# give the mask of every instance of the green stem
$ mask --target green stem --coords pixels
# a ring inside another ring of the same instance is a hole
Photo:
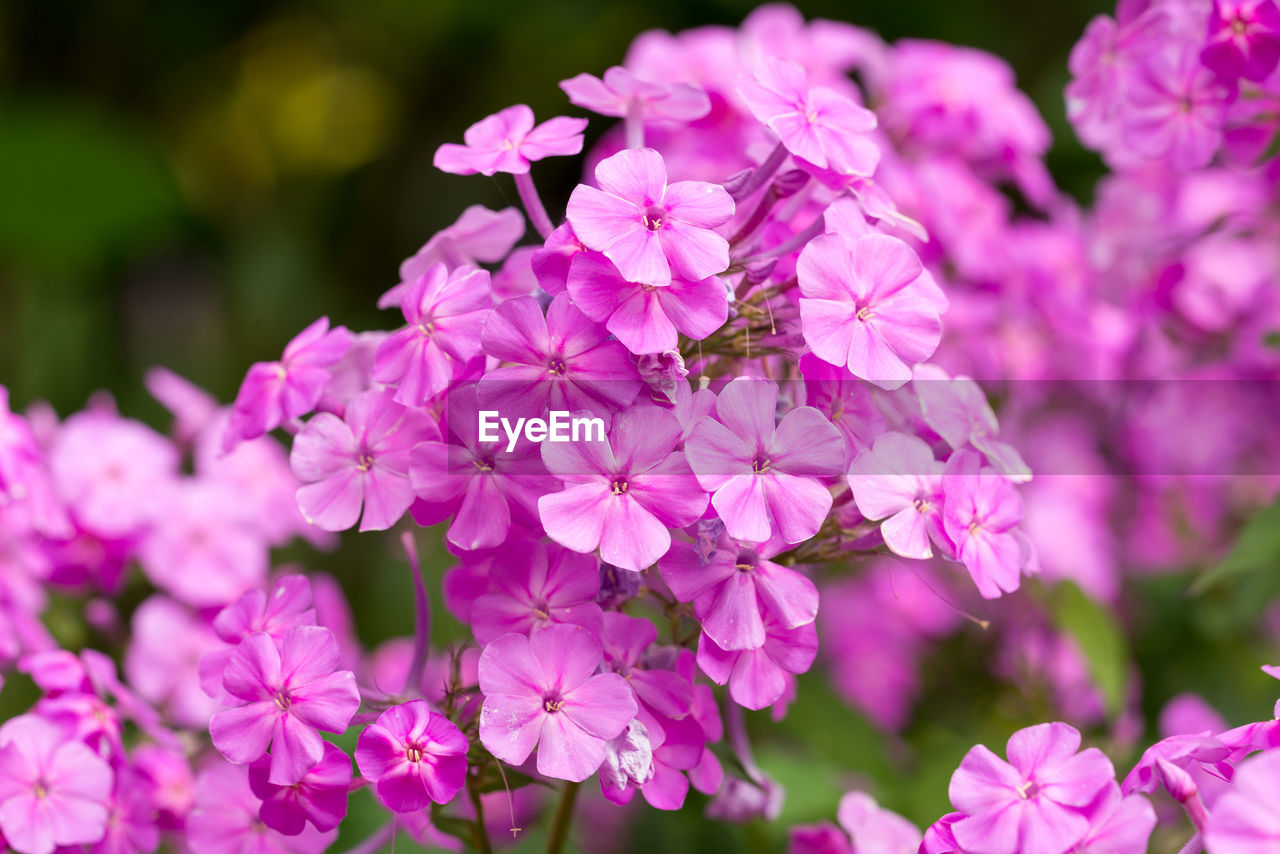
[[[480,793],[475,787],[475,783],[478,778],[473,777],[468,782],[468,792],[475,810],[476,844],[481,854],[492,854],[492,849],[487,830]]]
[[[576,782],[567,782],[563,790],[560,802],[554,818],[546,850],[547,854],[560,854],[568,837],[576,797],[580,784]]]

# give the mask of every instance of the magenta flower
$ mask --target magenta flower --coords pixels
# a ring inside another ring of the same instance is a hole
[[[548,307],[545,318],[536,298],[525,296],[503,301],[487,316],[481,338],[484,353],[505,365],[487,372],[477,388],[482,408],[509,416],[545,416],[548,410],[573,412],[605,408],[611,411],[631,405],[641,386],[637,370],[623,344],[609,339],[606,332],[575,306],[566,295],[555,298]]]
[[[1210,851],[1237,852],[1244,854],[1263,854],[1280,849],[1280,750],[1270,750],[1240,764],[1233,779],[1233,786],[1218,799],[1204,830],[1204,837]]]
[[[328,848],[337,835],[336,829],[324,833],[309,826],[296,836],[287,836],[269,827],[260,817],[262,802],[252,791],[247,768],[215,762],[202,771],[195,784],[194,807],[187,816],[184,829],[184,839],[193,854],[227,854],[233,852],[260,854],[319,854]]]
[[[799,301],[804,338],[818,357],[835,365],[846,365],[854,375],[888,389],[896,389],[911,378],[911,366],[931,357],[941,338],[941,316],[948,302],[913,250],[901,240],[881,234],[869,234],[849,243],[837,235],[822,235],[809,242],[799,256],[797,274],[802,297]]]
[[[840,801],[837,812],[837,819],[842,828],[849,834],[853,844],[853,850],[859,854],[916,854],[922,840],[922,832],[907,819],[878,805],[872,797],[863,792],[855,791],[844,794]]]
[[[144,700],[163,710],[169,720],[182,726],[206,728],[210,716],[219,706],[201,689],[198,668],[205,654],[223,646],[207,623],[191,610],[162,595],[154,595],[143,602],[132,614],[132,635],[122,664],[129,684]]]
[[[728,267],[728,240],[711,230],[727,223],[734,213],[734,204],[728,193],[718,185],[693,180],[667,184],[667,171],[661,154],[651,148],[624,150],[598,163],[595,174],[599,189],[585,185],[576,186],[567,205],[567,218],[579,240],[588,247],[602,253],[612,261],[626,280],[661,286],[670,284],[673,277],[697,281],[722,272]]]
[[[650,354],[676,350],[679,342],[678,332],[696,340],[705,338],[724,324],[728,316],[728,293],[723,283],[714,276],[692,282],[673,278],[669,285],[660,287],[627,281],[611,262],[599,253],[586,252],[576,255],[570,266],[567,281],[568,292],[577,306],[591,319],[600,322],[634,354]]]
[[[583,148],[582,132],[587,125],[587,119],[556,117],[536,126],[533,111],[526,105],[518,104],[487,117],[468,128],[464,134],[465,145],[445,143],[436,150],[434,165],[442,171],[461,175],[480,174],[491,176],[498,172],[522,174],[529,172],[530,162],[553,156],[577,155]]]
[[[851,465],[848,482],[859,511],[869,520],[881,521],[880,532],[886,544],[895,553],[908,558],[925,559],[932,556],[929,535],[931,526],[935,531],[941,524],[943,463],[935,459],[932,451],[924,441],[915,436],[895,432],[883,434],[876,439],[872,449],[859,455]]]
[[[1253,81],[1264,81],[1280,61],[1280,10],[1274,0],[1214,0],[1209,20],[1207,41],[1200,55],[1201,62],[1225,81],[1233,82],[1240,77]]]
[[[23,715],[11,719],[0,728],[0,831],[9,845],[22,854],[49,854],[57,847],[94,843],[104,835],[108,818],[107,803],[112,794],[113,774],[107,762],[82,742],[68,739],[59,726],[33,715]]]
[[[1179,57],[1156,53],[1148,57],[1135,76],[1128,94],[1131,104],[1123,115],[1121,129],[1124,142],[1137,154],[1148,159],[1162,159],[1174,170],[1190,170],[1202,168],[1212,160],[1222,138],[1222,129],[1225,121],[1228,91],[1209,69],[1202,65],[1196,51],[1186,48]]]
[[[331,375],[329,369],[343,358],[352,345],[353,337],[346,328],[340,326],[330,330],[328,317],[321,317],[296,336],[286,347],[280,362],[256,362],[247,373],[238,393],[222,441],[223,451],[229,450],[240,442],[258,437],[276,428],[286,421],[304,416],[315,408]]]
[[[490,276],[487,271],[467,265],[450,271],[442,264],[435,264],[404,288],[400,296],[400,307],[407,325],[384,339],[376,349],[373,377],[377,383],[396,384],[395,401],[415,408],[443,390],[455,376],[455,365],[475,357],[480,351],[480,331],[491,304],[489,290]]]
[[[333,631],[317,626],[299,626],[287,631],[279,645],[266,633],[256,633],[242,641],[223,672],[223,687],[239,707],[215,712],[209,724],[214,746],[231,762],[243,765],[257,760],[272,746],[269,781],[279,786],[296,783],[323,758],[324,742],[318,731],[344,732],[361,703],[353,672],[339,671],[340,653]]]
[[[500,434],[497,441],[480,441],[476,385],[467,385],[448,393],[446,419],[449,442],[432,440],[419,443],[410,453],[409,482],[419,499],[412,505],[412,517],[422,525],[436,524],[451,515],[455,516],[445,539],[461,549],[495,548],[506,541],[513,528],[540,533],[536,499],[554,485],[541,460],[538,445],[522,439],[511,452],[506,450],[507,438]]]
[[[803,574],[767,560],[788,547],[776,539],[756,547],[723,539],[709,555],[705,556],[692,544],[676,543],[659,564],[662,577],[680,602],[692,602],[704,633],[722,649],[731,651],[757,649],[766,642],[764,620],[770,616],[784,629],[793,629],[816,620],[819,601],[818,589]]]
[[[1018,589],[1022,567],[1028,560],[1027,545],[1015,529],[1022,517],[1022,504],[1020,496],[1007,479],[989,469],[979,474],[943,475],[943,519],[946,535],[954,545],[957,557],[965,566],[982,596],[989,599]]]
[[[763,543],[776,534],[788,543],[800,542],[816,535],[832,504],[831,494],[818,478],[843,474],[846,460],[844,438],[818,410],[805,406],[793,408],[774,426],[779,387],[771,381],[742,376],[729,383],[717,397],[715,418],[705,416],[698,421],[686,443],[686,454],[702,488],[713,492],[711,503],[725,523],[728,536],[736,540]]]
[[[1071,854],[1126,854],[1148,850],[1148,842],[1157,822],[1155,810],[1147,799],[1139,795],[1123,796],[1116,785],[1108,785],[1103,795],[1093,804],[1090,828],[1083,839],[1071,850]]]
[[[875,114],[835,91],[822,87],[809,87],[803,67],[795,62],[770,56],[764,59],[753,78],[740,77],[736,89],[754,116],[772,130],[791,154],[820,168],[844,175],[869,176],[874,173],[880,157],[879,149],[869,136],[877,124]]]
[[[723,649],[704,632],[700,637],[697,652],[697,665],[716,684],[729,686],[730,697],[741,706],[755,710],[766,708],[782,699],[793,686],[793,675],[808,671],[816,657],[818,645],[817,633],[813,622],[794,629],[784,629],[768,616],[764,622],[765,642],[756,649],[731,651]]]
[[[967,816],[954,824],[952,830],[962,850],[974,854],[1063,854],[1083,838],[1091,826],[1087,809],[1102,790],[1114,782],[1115,772],[1109,759],[1095,747],[1078,753],[1081,741],[1079,732],[1065,723],[1039,724],[1014,733],[1007,743],[1008,763],[980,744],[969,751],[952,777],[949,793],[953,806]]]
[[[409,452],[418,443],[439,437],[437,427],[422,410],[408,409],[393,400],[389,390],[372,390],[358,395],[349,402],[343,418],[324,412],[312,418],[295,438],[290,460],[294,473],[306,484],[297,490],[298,505],[308,522],[325,530],[342,531],[360,521],[360,531],[388,529],[402,516],[414,499],[409,479]]]
[[[600,585],[596,559],[555,545],[549,547],[537,544],[529,551],[499,553],[490,569],[488,592],[475,600],[470,613],[472,628],[479,643],[485,644],[502,635],[512,632],[525,634],[559,624],[575,624],[587,629],[597,638],[602,631],[602,611],[595,601]]]
[[[680,434],[679,424],[671,414],[652,406],[637,406],[619,413],[614,419],[607,442],[543,443],[540,452],[549,472],[567,484],[563,491],[542,496],[538,501],[539,514],[549,537],[570,549],[585,553],[598,549],[604,561],[620,568],[641,572],[668,551],[671,543],[669,528],[689,525],[705,512],[707,496],[694,480],[684,454],[675,450]]]
[[[451,802],[466,782],[468,741],[456,725],[439,713],[434,713],[424,699],[412,701],[389,708],[361,733],[355,755],[362,776],[374,783],[378,799],[389,809],[397,813],[416,812],[432,803],[443,804]]]
[[[605,70],[602,80],[584,72],[558,84],[574,105],[605,116],[626,117],[637,114],[648,120],[694,121],[703,117],[711,110],[710,100],[706,92],[695,86],[684,83],[663,84],[642,79],[625,67],[615,66]]]
[[[658,635],[656,626],[649,620],[612,611],[604,613],[601,637],[605,668],[626,678],[640,705],[639,713],[649,731],[648,737],[659,743],[663,736],[663,720],[684,718],[690,713],[693,700],[692,667],[686,675],[678,672],[680,658],[673,662],[660,648],[655,648]]]
[[[543,775],[571,781],[583,781],[598,769],[606,756],[606,742],[619,736],[636,716],[637,706],[627,682],[616,673],[596,673],[601,661],[601,647],[586,629],[568,625],[550,627],[529,637],[516,634],[503,635],[486,646],[479,661],[479,687],[485,698],[480,717],[480,742],[498,759],[520,766],[538,746],[537,769]]]
[[[296,783],[284,786],[271,783],[269,777],[271,759],[265,755],[250,765],[248,779],[254,795],[262,801],[260,816],[265,825],[285,835],[295,836],[303,832],[308,821],[320,832],[335,829],[347,815],[348,794],[353,777],[350,758],[339,747],[325,742],[321,760]]]

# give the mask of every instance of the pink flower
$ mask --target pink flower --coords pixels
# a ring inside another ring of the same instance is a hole
[[[469,614],[477,641],[483,644],[509,632],[528,633],[561,624],[581,625],[598,638],[602,625],[602,611],[595,601],[600,586],[596,559],[555,545],[547,546],[536,544],[528,551],[500,552],[490,569],[488,593],[476,599]]]
[[[667,184],[667,172],[661,153],[647,148],[622,151],[598,163],[594,173],[600,189],[580,184],[572,193],[567,209],[568,220],[578,238],[587,247],[603,253],[616,266],[626,280],[658,286],[670,285],[673,276],[695,281],[723,272],[728,266],[728,240],[711,230],[728,222],[735,210],[729,194],[717,184],[689,181]]]
[[[451,802],[466,782],[468,741],[459,728],[441,714],[432,712],[426,700],[414,700],[386,710],[360,734],[355,756],[362,776],[374,783],[378,799],[389,809],[398,813],[416,812],[432,803],[443,804]]]
[[[1123,796],[1116,785],[1108,785],[1104,793],[1096,802],[1091,811],[1091,826],[1084,838],[1071,849],[1071,854],[1128,854],[1147,850],[1149,839],[1156,824],[1156,813],[1149,801],[1139,795]]]
[[[838,430],[816,409],[804,406],[791,410],[774,426],[779,387],[771,381],[742,376],[729,383],[717,397],[715,418],[704,416],[696,424],[686,444],[686,452],[701,487],[714,493],[710,502],[725,522],[727,533],[732,539],[760,543],[777,534],[787,543],[800,542],[816,534],[832,504],[831,494],[818,478],[843,474],[845,466],[845,443]]]
[[[107,802],[112,793],[113,775],[108,763],[82,742],[68,739],[57,725],[33,715],[23,715],[9,720],[0,729],[0,831],[7,842],[20,854],[48,854],[58,847],[93,843],[103,836],[108,818]]]
[[[518,416],[544,417],[549,409],[573,412],[603,407],[612,410],[629,406],[642,386],[635,366],[622,343],[612,340],[566,296],[556,297],[547,308],[545,317],[535,298],[526,295],[501,302],[489,315],[484,324],[481,339],[484,353],[505,365],[487,372],[477,388],[482,408],[497,411],[513,419]]]
[[[396,385],[395,400],[403,405],[417,407],[443,390],[455,376],[455,365],[475,357],[480,351],[480,331],[491,304],[489,291],[490,277],[487,271],[467,265],[450,271],[442,264],[435,264],[405,287],[400,296],[400,307],[407,324],[378,344],[372,377],[379,383]]]
[[[124,658],[124,671],[130,685],[142,698],[163,710],[171,721],[184,726],[204,728],[217,705],[202,689],[197,670],[204,654],[223,646],[207,623],[186,607],[162,595],[154,595],[143,602],[132,614],[132,636]]]
[[[1204,830],[1204,837],[1210,851],[1235,852],[1242,854],[1264,854],[1280,849],[1280,750],[1270,750],[1244,762],[1237,768],[1232,787],[1219,798]]]
[[[1022,568],[1028,561],[1027,545],[1015,529],[1022,517],[1021,497],[1006,478],[988,469],[981,473],[948,475],[943,476],[943,522],[947,536],[954,545],[957,557],[965,566],[982,596],[990,599],[1018,589]]]
[[[498,172],[522,174],[529,172],[530,162],[553,156],[575,155],[581,152],[583,144],[582,132],[587,125],[586,119],[563,117],[553,118],[535,127],[533,110],[520,103],[487,117],[468,128],[464,134],[465,145],[445,143],[436,150],[434,165],[440,170],[458,175],[480,174],[491,176]]]
[[[770,616],[784,629],[793,629],[813,622],[817,615],[819,598],[817,589],[809,579],[794,570],[778,565],[767,559],[787,548],[778,539],[755,547],[722,540],[706,558],[692,544],[676,543],[659,564],[662,577],[680,602],[692,602],[703,631],[724,650],[748,650],[760,648],[766,641],[764,622]]]
[[[853,850],[859,854],[916,854],[922,840],[922,834],[918,828],[902,816],[879,806],[873,798],[863,792],[855,791],[844,794],[840,801],[837,813],[838,822],[849,835],[853,844]]]
[[[238,393],[222,441],[223,450],[229,450],[241,441],[252,439],[269,432],[288,420],[304,416],[315,408],[327,383],[331,377],[330,370],[350,349],[354,337],[344,326],[330,330],[328,317],[321,317],[301,332],[286,347],[280,362],[256,362],[247,373]]]
[[[1280,9],[1273,0],[1214,0],[1209,20],[1207,41],[1200,55],[1201,62],[1225,81],[1233,82],[1240,77],[1254,81],[1264,81],[1280,61]]]
[[[184,836],[192,854],[227,854],[233,852],[260,854],[321,854],[337,836],[336,829],[324,833],[309,826],[296,836],[287,836],[269,827],[260,818],[261,800],[254,795],[248,777],[248,769],[218,762],[210,765],[200,774],[195,784],[194,807],[187,818]]]
[[[797,63],[770,56],[757,68],[754,78],[740,77],[736,88],[753,115],[772,130],[791,154],[820,168],[845,175],[868,176],[874,173],[880,157],[879,149],[868,135],[876,128],[875,114],[844,96],[826,87],[809,87],[803,67]]]
[[[660,287],[627,281],[611,262],[599,253],[586,252],[576,255],[570,266],[567,281],[568,294],[585,315],[604,325],[633,354],[650,354],[677,350],[679,332],[697,341],[705,338],[724,324],[728,316],[728,293],[723,283],[714,276],[692,282],[673,278],[668,285]]]
[[[598,769],[606,756],[606,742],[620,735],[637,714],[636,703],[625,680],[615,673],[596,673],[601,661],[601,647],[586,629],[568,625],[550,627],[529,637],[512,633],[501,637],[486,645],[479,662],[479,687],[485,698],[480,717],[480,739],[485,748],[502,761],[520,766],[538,746],[537,769],[542,775],[573,781],[583,781]]]
[[[584,72],[558,84],[574,105],[605,116],[624,117],[637,113],[649,120],[667,120],[687,122],[703,118],[711,109],[710,98],[701,88],[684,83],[663,84],[642,79],[625,67],[615,66],[606,70],[602,80]]]
[[[877,437],[872,449],[859,455],[851,465],[848,482],[859,511],[869,520],[882,521],[879,530],[887,546],[895,553],[908,558],[924,559],[932,556],[929,535],[931,526],[936,530],[941,524],[941,494],[943,463],[935,459],[932,451],[924,441],[915,436],[893,432]]]
[[[249,783],[254,795],[263,801],[259,815],[265,825],[285,835],[296,836],[303,832],[308,821],[320,832],[335,829],[346,816],[348,795],[353,777],[350,758],[339,747],[325,742],[321,760],[296,783],[283,786],[269,782],[271,759],[264,755],[249,767]]]
[[[911,379],[911,366],[930,358],[942,337],[940,316],[948,302],[913,250],[901,240],[881,234],[868,234],[850,242],[837,235],[822,235],[807,243],[798,260],[797,273],[802,297],[799,301],[804,339],[818,357],[835,365],[846,365],[854,375],[891,390]]]
[[[359,394],[349,402],[343,419],[331,413],[322,413],[312,418],[294,440],[290,462],[295,474],[306,484],[297,490],[298,505],[308,522],[325,530],[340,531],[353,526],[359,518],[361,531],[388,529],[402,516],[414,499],[409,480],[409,458],[411,449],[420,442],[439,436],[434,424],[423,411],[408,409],[393,400],[389,390],[374,390]]]
[[[1162,159],[1174,170],[1190,170],[1202,168],[1211,161],[1221,141],[1228,91],[1209,69],[1203,66],[1195,50],[1187,49],[1172,58],[1162,53],[1153,53],[1141,67],[1128,94],[1130,102],[1121,119],[1123,140],[1136,154],[1151,160]]]
[[[1064,723],[1045,723],[1014,732],[1007,743],[1008,763],[980,744],[969,751],[952,777],[949,792],[953,806],[966,815],[951,828],[962,850],[973,854],[1063,854],[1082,839],[1091,827],[1087,809],[1101,791],[1114,781],[1114,770],[1109,759],[1095,747],[1078,752],[1081,740],[1079,732]]]
[[[214,745],[231,763],[246,764],[257,760],[273,745],[269,781],[279,786],[296,783],[323,758],[324,742],[318,731],[344,732],[361,702],[353,673],[337,670],[341,656],[333,632],[318,626],[298,626],[286,633],[279,645],[266,633],[253,634],[240,643],[223,673],[223,688],[242,705],[214,713],[209,725]]]
[[[704,632],[700,638],[697,653],[697,665],[716,685],[728,684],[730,697],[741,706],[755,710],[762,709],[779,701],[792,687],[792,675],[808,671],[816,656],[819,641],[813,622],[794,629],[785,629],[768,616],[764,622],[765,642],[756,649],[733,651],[723,649]]]
[[[418,498],[411,508],[414,519],[421,525],[435,524],[452,514],[454,518],[445,540],[462,549],[495,548],[507,540],[513,529],[541,533],[535,501],[554,484],[541,461],[538,445],[522,439],[511,452],[506,450],[506,438],[500,435],[498,441],[480,441],[478,419],[480,408],[475,384],[453,389],[447,396],[446,415],[448,442],[431,440],[419,443],[410,453],[410,484]]]
[[[548,536],[568,548],[585,554],[599,548],[603,561],[624,569],[641,572],[666,553],[671,543],[668,527],[685,527],[705,512],[707,496],[694,480],[683,453],[675,450],[681,429],[673,416],[653,406],[637,406],[616,415],[607,442],[543,443],[540,451],[548,470],[567,484],[563,491],[542,496],[538,501],[539,512]]]

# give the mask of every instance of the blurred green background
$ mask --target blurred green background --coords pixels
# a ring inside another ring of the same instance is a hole
[[[374,308],[375,297],[396,281],[399,262],[472,203],[503,207],[517,198],[508,179],[462,178],[436,172],[430,162],[439,143],[458,140],[469,123],[516,102],[528,103],[539,117],[576,112],[555,84],[583,70],[597,74],[621,60],[631,39],[644,29],[738,23],[756,5],[748,0],[649,0],[643,3],[602,3],[597,0],[319,0],[312,2],[145,0],[0,0],[0,378],[19,407],[43,397],[65,416],[100,387],[114,392],[124,412],[163,427],[167,418],[141,387],[146,367],[165,364],[229,401],[251,361],[277,358],[287,340],[321,313],[356,330],[390,325]],[[701,797],[680,815],[647,813],[632,835],[600,838],[638,850],[778,849],[787,823],[832,818],[840,793],[859,785],[923,825],[946,810],[946,782],[965,750],[977,740],[997,746],[1013,729],[1052,714],[1042,699],[1023,696],[985,676],[990,640],[971,627],[932,656],[924,674],[928,692],[905,739],[884,736],[834,698],[821,672],[802,678],[799,701],[780,728],[758,715],[761,763],[789,790],[782,823],[732,828],[700,818]],[[1064,120],[1062,98],[1068,52],[1092,15],[1112,10],[1108,0],[884,0],[858,3],[816,0],[796,4],[806,16],[846,20],[879,31],[887,40],[919,36],[984,48],[1008,60],[1055,133],[1050,165],[1060,184],[1083,202],[1102,170],[1098,158],[1080,149]],[[1256,665],[1271,658],[1249,631],[1275,586],[1234,588],[1191,602],[1184,576],[1142,582],[1126,619],[1138,639],[1115,659],[1143,673],[1143,710],[1148,722],[1178,690],[1202,690],[1234,723],[1265,716],[1275,695]],[[302,548],[287,555],[337,574],[349,594],[362,640],[370,644],[413,630],[407,570],[393,538],[348,538],[337,552],[319,557]],[[539,164],[538,180],[552,211],[559,209],[577,177],[568,158]],[[353,842],[380,820],[368,797],[358,796],[342,842]],[[418,536],[436,590],[445,559],[434,531]],[[76,604],[56,602],[52,619],[74,636],[79,618]],[[437,608],[433,634],[440,643],[460,631]],[[16,712],[30,698],[15,679],[2,708]],[[1022,596],[1003,600],[998,609],[1026,607]]]
[[[386,325],[373,308],[376,295],[395,282],[398,263],[470,204],[504,205],[516,199],[510,180],[448,176],[431,168],[432,152],[477,119],[516,102],[529,103],[539,116],[574,112],[555,83],[583,70],[597,74],[621,60],[631,38],[643,29],[738,23],[756,5],[748,0],[651,0],[641,3],[601,3],[594,0],[319,0],[312,2],[145,0],[5,0],[0,3],[0,382],[10,387],[16,406],[45,397],[63,414],[80,407],[93,389],[110,389],[126,412],[155,422],[161,412],[142,392],[141,375],[149,365],[164,364],[229,400],[251,361],[276,358],[287,340],[321,312],[355,329]],[[1100,168],[1065,129],[1061,96],[1069,49],[1091,16],[1110,9],[1107,0],[1027,4],[1016,0],[902,0],[858,3],[819,0],[797,4],[807,16],[848,20],[877,30],[887,38],[926,37],[982,47],[1008,59],[1056,132],[1052,164],[1063,185],[1084,196]],[[538,178],[553,211],[574,183],[573,164],[563,158],[539,165]]]

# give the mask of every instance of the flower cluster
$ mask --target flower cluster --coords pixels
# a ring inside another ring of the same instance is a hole
[[[1118,743],[1137,743],[1137,696],[1104,697],[1078,642],[1054,624],[1044,603],[1063,580],[1104,605],[1120,600],[1123,565],[1164,569],[1222,548],[1241,514],[1275,496],[1277,477],[1229,478],[1278,459],[1280,399],[1255,393],[1280,372],[1274,160],[1268,145],[1280,124],[1280,11],[1273,0],[1122,2],[1118,17],[1095,20],[1072,56],[1067,110],[1080,135],[1113,168],[1085,213],[1058,191],[1043,163],[1050,134],[1001,61],[977,51],[917,40],[887,45],[868,32],[768,5],[739,28],[641,34],[622,65],[561,83],[570,105],[622,121],[600,135],[562,214],[546,210],[532,178],[537,161],[583,153],[587,118],[538,119],[522,104],[485,118],[435,152],[435,166],[454,175],[511,175],[525,211],[470,208],[402,264],[398,281],[377,299],[393,329],[353,332],[320,317],[270,361],[252,365],[230,407],[163,369],[146,379],[174,419],[168,437],[120,414],[105,396],[63,420],[39,404],[16,414],[0,385],[0,670],[26,673],[41,693],[31,710],[0,725],[0,841],[21,854],[80,847],[99,852],[323,851],[336,839],[351,793],[365,787],[386,820],[364,851],[406,832],[425,845],[489,849],[491,830],[519,830],[546,808],[538,781],[561,789],[549,841],[562,845],[579,784],[594,778],[603,801],[675,811],[699,791],[713,819],[776,818],[784,792],[753,758],[744,709],[784,717],[822,649],[836,693],[886,732],[906,728],[922,685],[920,661],[969,618],[997,637],[991,668],[1006,681],[1048,683],[1060,718],[1013,733],[1004,757],[974,746],[950,780],[952,812],[922,831],[860,790],[846,794],[833,823],[795,827],[792,851],[1073,854],[1142,851],[1159,818],[1149,796],[1164,790],[1215,854],[1280,846],[1280,725],[1273,719],[1231,729],[1209,709],[1182,710],[1124,780],[1079,731],[1112,718]],[[301,538],[322,549],[349,529],[403,532],[418,618],[415,635],[368,650],[358,642],[342,588],[330,577],[279,564],[279,548]],[[451,556],[441,598],[470,637],[446,649],[430,648],[430,598],[414,542],[437,532]],[[55,638],[43,621],[51,596],[84,600],[83,637]],[[124,593],[137,566],[150,592],[136,607]],[[1031,575],[1045,598],[1014,598]]]

